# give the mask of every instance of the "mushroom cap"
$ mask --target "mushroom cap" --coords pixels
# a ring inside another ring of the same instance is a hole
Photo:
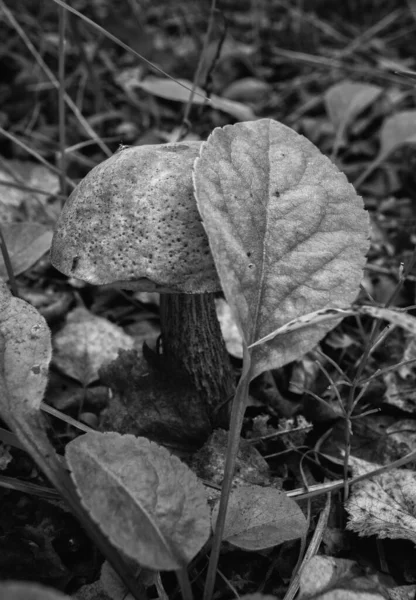
[[[51,247],[51,262],[59,271],[92,284],[103,285],[108,284],[126,289],[163,292],[194,293],[213,292],[221,289],[206,235],[194,196],[192,177],[192,168],[202,142],[187,142],[128,147],[122,149],[90,171],[68,198],[58,220]]]

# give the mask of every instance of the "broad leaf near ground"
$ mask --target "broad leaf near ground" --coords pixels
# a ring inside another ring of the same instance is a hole
[[[285,493],[274,488],[253,485],[245,486],[236,487],[231,494],[224,530],[224,540],[237,547],[249,551],[256,551],[270,548],[283,543],[303,537],[307,531],[307,523],[303,512],[295,501],[287,497]],[[218,514],[218,504],[213,512],[212,518],[214,530]]]
[[[345,506],[349,516],[347,528],[357,533],[361,536],[370,536],[375,535],[379,538],[407,539],[416,544],[416,474],[413,470],[395,468],[387,471],[370,479],[365,479],[353,485],[349,499]],[[382,466],[351,456],[349,462],[355,477]]]
[[[210,532],[209,510],[204,489],[194,473],[182,462],[162,447],[144,438],[114,433],[91,432],[72,441],[66,446],[66,457],[82,503],[92,518],[115,546],[143,566],[156,570],[178,570],[183,568],[197,553],[208,539]]]
[[[216,129],[202,146],[194,168],[194,180],[197,202],[223,289],[245,341],[248,346],[301,315],[329,307],[343,307],[356,297],[369,244],[369,220],[362,201],[344,175],[308,140],[282,124],[267,118],[253,122],[241,123]],[[337,322],[308,327],[271,340],[251,350],[251,379],[265,370],[279,367],[298,358],[314,347]]]

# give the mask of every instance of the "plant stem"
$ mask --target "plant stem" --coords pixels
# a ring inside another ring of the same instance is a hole
[[[249,384],[251,379],[250,360],[246,347],[244,350],[244,357],[243,372],[237,387],[232,407],[230,427],[224,473],[218,516],[214,534],[205,587],[204,591],[203,600],[211,600],[214,590],[216,574],[224,528],[229,498],[232,486],[232,481],[234,473],[236,458],[238,451],[245,410],[247,403]]]
[[[177,577],[178,582],[180,587],[182,596],[182,600],[193,600],[193,595],[191,586],[188,574],[187,567],[180,570],[175,572]]]
[[[210,293],[203,294],[161,294],[161,301],[160,310],[163,353],[163,361],[169,370],[177,376],[181,376],[192,383],[213,424],[217,421],[215,417],[217,410],[227,399],[233,395],[235,387],[233,372],[225,346],[216,314],[214,299],[214,295]]]

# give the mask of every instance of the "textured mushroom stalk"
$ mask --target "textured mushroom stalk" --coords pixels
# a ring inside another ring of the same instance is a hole
[[[233,375],[215,312],[213,293],[221,289],[208,241],[194,197],[192,177],[193,164],[199,153],[201,142],[183,142],[168,144],[124,148],[93,169],[73,192],[64,207],[58,221],[51,248],[51,261],[56,268],[67,275],[97,285],[109,285],[127,289],[161,292],[161,325],[163,345],[162,367],[166,365],[168,373],[175,374],[171,381],[183,379],[195,389],[195,397],[200,403],[201,409],[214,423],[218,408],[228,399],[234,388]]]
[[[214,295],[210,293],[204,294],[162,294],[160,310],[162,334],[163,357],[170,369],[177,373],[183,373],[185,377],[189,378],[198,393],[209,406],[214,423],[224,425],[223,414],[228,412],[228,406],[222,411],[217,411],[234,392],[234,381],[231,367],[216,315]]]

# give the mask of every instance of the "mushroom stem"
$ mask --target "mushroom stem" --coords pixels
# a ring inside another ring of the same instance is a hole
[[[218,414],[218,409],[233,395],[235,388],[234,376],[229,358],[222,336],[215,309],[214,294],[210,293],[196,294],[161,294],[160,310],[163,353],[163,362],[177,375],[182,376],[192,383],[215,425],[221,418]]]

